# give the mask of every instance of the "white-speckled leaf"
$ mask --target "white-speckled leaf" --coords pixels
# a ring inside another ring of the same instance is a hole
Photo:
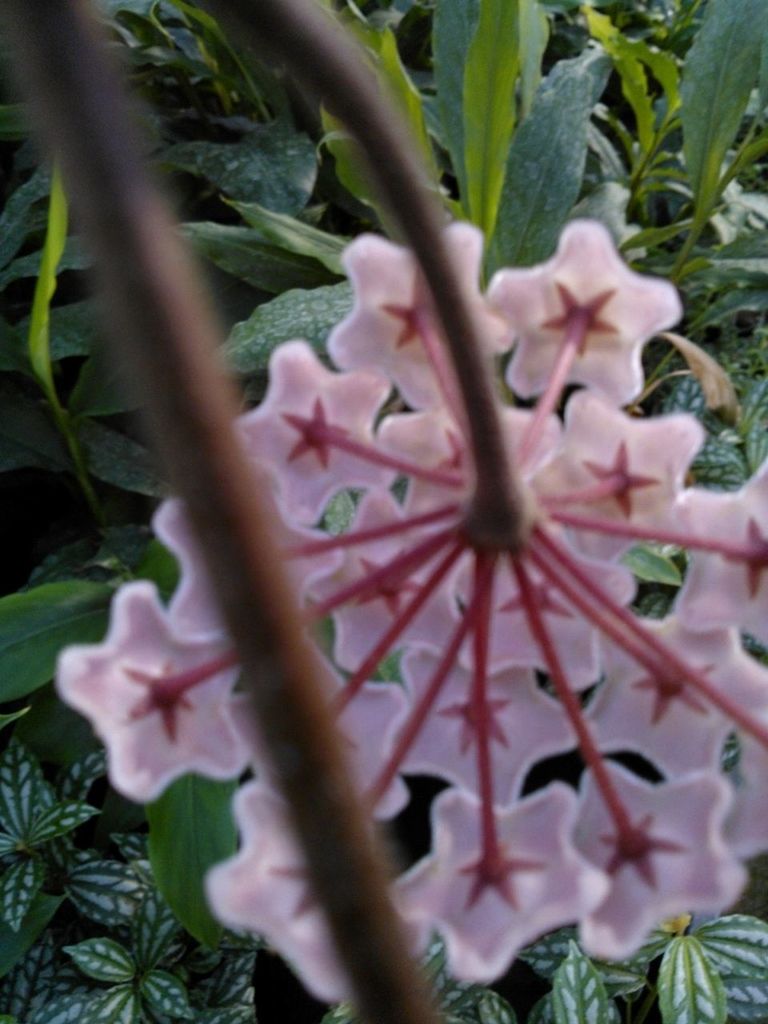
[[[180,925],[166,903],[157,891],[151,889],[144,898],[132,923],[133,948],[138,967],[142,971],[150,970],[157,965],[165,954],[180,929]]]
[[[71,957],[79,969],[85,974],[98,980],[116,983],[126,982],[132,979],[136,972],[136,966],[130,953],[117,941],[107,938],[98,937],[72,945],[63,947],[65,952]]]
[[[591,962],[581,951],[576,943],[571,941],[567,958],[555,973],[553,981],[553,1009],[555,1024],[611,1024],[610,1003],[598,971]]]
[[[155,1012],[164,1016],[175,1018],[190,1019],[195,1016],[195,1011],[190,1007],[186,988],[180,980],[168,972],[155,970],[148,973],[144,978],[141,985],[141,992],[144,999]]]
[[[31,904],[43,881],[45,870],[43,865],[37,858],[26,858],[11,865],[0,877],[0,916],[13,931],[18,931]]]
[[[722,975],[768,980],[768,924],[755,917],[735,914],[726,916],[710,922],[695,930],[695,934],[712,966]]]
[[[519,958],[523,960],[538,974],[547,979],[551,979],[563,961],[568,955],[570,943],[575,937],[577,931],[572,927],[564,927],[548,934],[526,948],[519,954]]]
[[[725,1024],[727,1013],[726,995],[721,978],[709,962],[697,938],[693,936],[682,936],[672,940],[663,956],[658,979],[659,1001],[663,1024]]]
[[[127,866],[115,861],[99,860],[79,865],[70,872],[67,881],[68,894],[79,911],[92,920],[110,927],[130,924],[146,891],[146,886]]]
[[[0,828],[7,833],[21,839],[27,839],[30,825],[40,811],[53,805],[55,798],[52,788],[44,779],[38,762],[21,743],[12,740],[0,758]]]
[[[748,1024],[764,1024],[768,1017],[768,978],[758,981],[754,979],[741,977],[724,977],[723,982],[726,993],[728,1009],[728,1020]]]
[[[123,984],[109,989],[90,1003],[85,1012],[80,1018],[81,1024],[139,1024],[141,1017],[140,1008],[140,999],[131,984]]]
[[[84,803],[74,801],[57,804],[46,810],[35,819],[31,827],[28,839],[29,844],[34,846],[70,832],[100,812],[95,808]]]

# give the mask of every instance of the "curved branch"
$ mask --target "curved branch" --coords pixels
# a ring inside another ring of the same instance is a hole
[[[243,666],[243,676],[259,713],[260,725],[305,852],[313,887],[327,914],[361,1012],[368,1021],[384,1024],[428,1024],[434,1020],[420,977],[403,951],[408,947],[387,896],[387,873],[373,848],[370,830],[349,780],[318,680],[321,669],[303,635],[278,552],[244,456],[236,443],[231,425],[237,409],[234,393],[215,370],[216,327],[195,270],[182,249],[165,206],[148,181],[126,101],[84,0],[0,0],[18,75],[26,89],[41,136],[60,158],[66,184],[94,261],[110,335],[145,402],[154,443],[175,489],[186,501],[195,532],[202,539],[207,568]]]

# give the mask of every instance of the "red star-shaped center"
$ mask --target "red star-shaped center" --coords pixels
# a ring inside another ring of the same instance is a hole
[[[452,705],[440,710],[439,714],[444,717],[461,719],[461,726],[459,743],[461,753],[465,754],[475,740],[480,720],[480,712],[487,718],[487,731],[490,738],[505,747],[509,746],[506,735],[497,719],[497,714],[510,704],[510,700],[497,699],[486,701],[482,709],[478,708],[474,702],[469,702]]]
[[[616,835],[601,837],[601,842],[614,847],[614,851],[605,869],[611,875],[616,874],[626,866],[631,866],[650,888],[656,888],[656,875],[651,856],[654,852],[671,853],[683,853],[685,848],[669,840],[655,836],[650,831],[653,821],[653,816],[647,813],[638,824]]]
[[[629,473],[629,457],[626,442],[622,441],[617,449],[613,462],[610,466],[603,466],[589,460],[584,460],[583,464],[593,476],[602,481],[610,481],[614,488],[612,496],[616,501],[625,517],[630,518],[632,511],[632,491],[661,483],[657,478]]]
[[[584,335],[579,346],[579,354],[584,355],[589,334],[595,332],[617,334],[617,329],[611,322],[601,319],[599,315],[602,309],[615,293],[615,289],[608,289],[599,293],[586,303],[580,303],[569,289],[559,281],[555,283],[563,309],[561,314],[544,322],[541,328],[556,330],[565,330],[579,322]]]
[[[698,714],[707,714],[708,710],[706,704],[686,686],[685,682],[673,676],[660,672],[656,675],[647,676],[633,684],[633,689],[642,690],[651,690],[654,694],[654,704],[651,719],[653,725],[657,724],[665,716],[673,700],[679,700]],[[709,666],[702,671],[709,671],[713,666]]]
[[[402,327],[398,336],[395,347],[399,349],[407,345],[420,337],[423,319],[426,311],[418,305],[404,306],[392,304],[385,304],[381,308],[388,315],[402,322]]]
[[[474,876],[465,908],[469,909],[476,904],[485,890],[493,887],[505,902],[516,910],[518,906],[513,886],[512,877],[515,873],[526,871],[539,871],[545,867],[544,863],[532,859],[509,857],[504,846],[498,845],[495,850],[485,852],[480,858],[460,870],[461,874]]]
[[[178,725],[177,716],[180,709],[191,709],[191,705],[185,694],[187,687],[182,688],[176,685],[170,673],[171,665],[165,665],[161,675],[156,675],[140,670],[127,667],[123,670],[129,678],[145,686],[147,691],[143,698],[134,705],[128,716],[132,722],[155,712],[160,714],[164,730],[170,742],[175,742],[178,734]]]
[[[390,614],[394,617],[400,613],[402,602],[408,594],[416,594],[420,588],[414,580],[401,577],[394,577],[380,581],[374,589],[358,598],[357,604],[362,604],[380,599],[384,601]],[[366,573],[373,574],[383,566],[366,558],[361,558],[360,561]]]
[[[321,399],[317,398],[314,403],[311,417],[306,417],[291,413],[283,413],[283,419],[299,433],[300,437],[287,456],[287,461],[291,462],[309,452],[314,452],[323,469],[327,469],[332,445],[332,434],[341,434],[345,436],[348,432],[342,428],[333,426],[328,423],[326,412]]]

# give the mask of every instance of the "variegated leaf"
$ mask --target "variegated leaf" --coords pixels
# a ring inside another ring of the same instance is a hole
[[[519,958],[524,960],[538,975],[550,980],[569,953],[569,943],[576,937],[576,931],[572,926],[559,929],[544,936],[535,943],[527,947],[519,954]]]
[[[98,937],[81,942],[77,944],[63,947],[64,952],[68,954],[83,973],[97,980],[115,983],[127,982],[133,978],[136,972],[136,966],[132,956],[120,943],[109,938]]]
[[[195,1024],[256,1024],[255,1010],[251,1007],[239,1006],[197,1011],[195,1018]]]
[[[25,841],[32,822],[42,809],[47,809],[55,803],[54,789],[44,780],[39,764],[24,745],[13,739],[0,757],[0,827],[5,832]]]
[[[29,833],[28,842],[33,846],[38,844],[66,834],[99,813],[98,809],[81,802],[58,803],[44,811],[33,822]]]
[[[575,942],[570,941],[568,956],[555,973],[553,981],[553,1011],[556,1024],[611,1024],[610,1003],[598,971],[583,953]]]
[[[82,1024],[139,1024],[141,1018],[140,1007],[140,999],[131,984],[125,984],[111,988],[91,1001],[81,1019]]]
[[[82,992],[76,992],[57,997],[47,1002],[28,1020],[27,1024],[82,1024],[85,1020],[91,998],[90,993]]]
[[[252,979],[256,953],[235,954],[228,953],[223,956],[219,967],[198,985],[198,991],[202,993],[208,1007],[226,1007],[234,1005],[253,1005],[254,992]]]
[[[151,889],[146,894],[131,925],[134,953],[139,971],[149,971],[158,964],[165,954],[181,927],[166,903],[157,891]]]
[[[36,858],[25,858],[11,865],[0,877],[0,916],[13,931],[18,931],[29,908],[44,879],[45,871],[43,864]]]
[[[722,975],[768,980],[768,924],[752,916],[735,914],[722,917],[697,928],[694,934],[711,964]]]
[[[118,925],[130,925],[147,890],[146,885],[132,873],[129,867],[119,862],[107,860],[94,860],[77,866],[71,871],[67,880],[67,891],[72,901],[80,912],[95,922],[111,927]]]
[[[742,977],[723,977],[723,983],[725,988],[728,1008],[728,1020],[748,1024],[764,1024],[768,1017],[768,979],[759,981],[755,979]]]
[[[99,778],[106,774],[106,759],[105,752],[100,749],[88,753],[61,770],[56,785],[63,800],[84,801],[93,783]]]
[[[663,957],[658,977],[659,1003],[663,1024],[725,1024],[727,1013],[725,990],[719,975],[709,962],[697,938],[693,936],[681,936],[671,941]]]
[[[195,1017],[195,1012],[190,1005],[186,988],[183,982],[168,972],[164,971],[154,970],[145,975],[141,985],[141,993],[143,998],[152,1010],[162,1015],[174,1018],[189,1019]]]

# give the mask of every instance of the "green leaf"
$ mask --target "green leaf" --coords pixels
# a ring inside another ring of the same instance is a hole
[[[351,311],[353,302],[352,290],[349,284],[343,283],[307,291],[291,290],[256,308],[248,320],[236,324],[228,339],[224,350],[229,366],[237,373],[250,374],[265,371],[271,354],[281,343],[296,338],[305,338],[319,353],[324,351],[328,335],[333,327]]]
[[[168,1017],[186,1019],[197,1019],[196,1011],[190,1006],[188,994],[184,983],[169,972],[154,970],[146,974],[141,983],[141,993],[143,998],[154,1012]]]
[[[68,954],[83,973],[95,979],[108,982],[117,983],[131,980],[136,972],[136,966],[130,953],[118,942],[106,937],[98,937],[81,942],[75,945],[64,946],[63,951]]]
[[[464,75],[468,51],[477,26],[481,0],[442,0],[435,8],[433,30],[434,69],[438,107],[447,147],[452,159],[453,169],[459,183],[459,190],[466,210],[467,194],[464,161],[464,119],[463,115]]]
[[[363,18],[353,16],[344,19],[350,31],[359,39],[372,55],[375,70],[382,88],[388,95],[409,130],[411,138],[416,144],[421,160],[428,170],[430,180],[436,184],[439,176],[427,128],[421,96],[400,59],[395,34],[388,26],[376,27]]]
[[[206,178],[230,198],[245,202],[254,202],[276,212],[294,215],[304,208],[314,187],[317,163],[314,144],[308,136],[297,132],[281,120],[253,128],[240,142],[227,144],[202,141],[183,142],[171,146],[161,155],[164,164]]]
[[[622,556],[621,562],[629,568],[638,579],[647,582],[655,582],[679,587],[683,581],[679,570],[673,560],[647,544],[641,544],[634,547]]]
[[[127,436],[99,422],[88,419],[79,424],[78,435],[84,449],[89,473],[101,480],[127,491],[152,497],[164,496],[165,487],[158,474],[154,459],[145,447]]]
[[[140,999],[131,984],[122,984],[114,987],[93,999],[88,1005],[81,1018],[82,1024],[139,1024],[141,1017]]]
[[[50,1000],[33,1015],[26,1024],[82,1024],[92,996],[89,992],[80,991],[76,993],[69,993]]]
[[[222,270],[262,291],[280,293],[290,288],[313,288],[333,281],[336,276],[316,260],[264,243],[260,232],[250,228],[207,222],[185,223],[183,230],[185,235],[199,252]]]
[[[552,993],[555,1024],[611,1024],[610,1004],[602,981],[598,972],[575,942],[571,941],[568,956],[554,975]]]
[[[240,213],[248,225],[259,233],[263,241],[298,255],[306,256],[319,262],[334,274],[342,276],[344,272],[340,257],[346,244],[346,239],[320,230],[287,215],[273,212],[255,203],[242,203],[231,201],[230,205]]]
[[[47,218],[47,211],[43,209],[33,210],[34,205],[49,194],[50,186],[50,174],[47,169],[40,168],[27,181],[13,192],[8,198],[0,215],[0,267],[4,267],[16,254],[30,234],[44,228]]]
[[[0,826],[7,833],[26,843],[33,822],[42,809],[50,808],[55,802],[55,796],[52,788],[44,778],[39,764],[26,747],[14,737],[0,757]]]
[[[646,68],[650,70],[663,87],[667,101],[666,118],[670,117],[680,106],[677,65],[673,55],[652,49],[641,39],[630,39],[610,22],[609,17],[587,7],[585,11],[590,32],[603,46],[612,59],[621,79],[623,95],[632,108],[636,121],[638,139],[643,153],[648,154],[652,150],[656,137],[654,102],[648,83]]]
[[[708,0],[700,29],[686,57],[681,92],[682,99],[681,118],[683,130],[683,148],[698,215],[702,215],[709,209],[716,196],[722,167],[727,151],[735,139],[758,72],[761,45],[768,29],[768,7],[763,0],[742,0],[735,4],[730,0]]]
[[[5,714],[0,714],[0,729],[13,722],[18,720],[28,713],[30,709],[29,705],[16,711]]]
[[[148,805],[146,811],[149,824],[149,847],[150,859],[158,887],[179,920],[194,937],[206,945],[215,947],[221,935],[221,927],[211,914],[204,895],[204,877],[209,868],[214,864],[234,854],[238,842],[230,805],[236,784],[216,782],[193,775],[187,775],[173,783],[158,800]]]
[[[468,51],[464,79],[463,102],[464,138],[464,161],[467,189],[466,204],[470,217],[483,231],[487,239],[491,237],[496,221],[510,142],[515,122],[515,90],[519,69],[519,0],[480,0],[477,26]]]
[[[23,697],[52,679],[57,655],[66,644],[95,642],[103,637],[107,624],[107,612],[113,589],[105,585],[83,581],[46,584],[25,592],[0,598],[0,701],[4,702]]]
[[[521,119],[528,117],[536,91],[541,81],[541,64],[549,37],[549,22],[538,0],[519,0],[520,113]]]
[[[575,939],[576,930],[569,926],[544,935],[535,943],[524,948],[519,955],[536,973],[548,980],[552,979],[556,971],[568,955],[571,942]]]
[[[91,787],[96,780],[105,776],[106,772],[106,759],[104,750],[100,749],[88,752],[61,770],[57,778],[57,789],[62,799],[69,800],[84,801]]]
[[[592,961],[599,973],[607,994],[610,998],[623,997],[633,994],[644,988],[647,983],[647,978],[644,970],[634,970],[621,963],[613,963],[605,961]]]
[[[59,171],[55,169],[52,175],[47,230],[34,295],[28,335],[28,349],[31,366],[47,397],[53,404],[58,405],[51,364],[49,340],[49,314],[51,301],[57,287],[57,269],[65,248],[68,226],[68,206]]]
[[[768,457],[768,430],[765,423],[754,422],[746,433],[744,451],[750,473],[755,473]]]
[[[720,975],[768,980],[768,923],[748,915],[735,914],[725,916],[709,922],[696,929],[694,934],[712,966]]]
[[[134,953],[138,969],[142,972],[152,969],[158,964],[166,953],[180,929],[180,925],[173,915],[170,909],[157,891],[149,890],[132,922],[131,929]]]
[[[68,895],[80,913],[92,920],[108,927],[129,926],[138,910],[147,889],[146,884],[135,875],[128,866],[117,861],[95,860],[78,865],[69,872],[66,884]]]
[[[768,1018],[768,980],[759,980],[742,977],[723,977],[723,982],[726,994],[728,1009],[728,1021],[737,1024],[741,1022],[748,1024],[764,1024]]]
[[[53,896],[38,892],[28,909],[20,927],[14,930],[0,921],[0,977],[5,976],[27,952],[50,921],[63,901],[64,896]]]
[[[725,990],[719,975],[709,962],[697,938],[693,936],[682,936],[672,940],[666,950],[660,967],[658,981],[659,1003],[663,1024],[725,1024],[727,1013]]]
[[[6,289],[8,285],[16,281],[27,278],[37,278],[40,267],[43,252],[38,251],[20,257],[14,260],[0,274],[0,291]],[[79,239],[69,236],[58,264],[59,274],[65,270],[84,270],[90,267],[92,261],[82,246]]]
[[[54,471],[70,469],[70,461],[60,437],[48,415],[43,410],[43,403],[32,400],[8,383],[3,381],[0,385],[0,405],[2,412],[0,419],[0,472],[23,468],[37,468]]]
[[[0,877],[0,917],[14,932],[19,930],[44,880],[45,868],[39,859],[26,857],[8,867]]]
[[[729,491],[738,489],[746,482],[748,471],[744,458],[738,448],[731,444],[709,437],[691,466],[691,470],[697,483],[715,490]]]
[[[509,151],[506,177],[501,195],[496,230],[490,246],[490,270],[507,265],[527,265],[535,263],[551,255],[561,230],[580,192],[587,151],[587,131],[591,112],[605,84],[609,65],[603,55],[592,52],[583,57],[558,63],[538,89],[530,115],[518,129]]]
[[[138,397],[131,393],[124,374],[101,346],[82,364],[75,386],[71,392],[68,404],[68,411],[72,417],[111,415],[135,409],[140,403]]]
[[[29,845],[36,845],[66,834],[78,827],[95,815],[99,813],[98,809],[81,802],[67,802],[58,804],[39,815],[32,824],[28,839]]]
[[[516,1024],[517,1018],[513,1008],[497,993],[491,990],[486,990],[481,995],[474,1009],[474,1019],[480,1024]]]

